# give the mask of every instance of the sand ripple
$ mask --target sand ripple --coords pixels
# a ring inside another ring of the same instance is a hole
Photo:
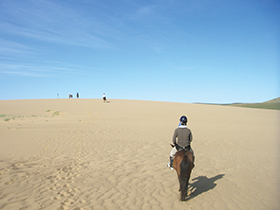
[[[202,209],[279,209],[279,172],[278,164],[280,159],[278,150],[279,140],[278,111],[257,110],[238,108],[188,104],[129,101],[115,101],[105,104],[98,100],[33,100],[29,101],[20,101],[18,105],[4,107],[16,107],[3,109],[9,116],[13,114],[28,116],[32,114],[37,117],[19,117],[10,122],[0,121],[1,142],[0,157],[0,209],[26,209],[30,210],[45,209],[71,209],[75,210],[102,209]],[[196,167],[192,173],[190,183],[190,194],[186,202],[179,202],[178,183],[176,173],[166,168],[172,134],[181,113],[189,115],[189,125],[194,134],[194,148],[196,156]],[[53,112],[60,114],[53,116]]]

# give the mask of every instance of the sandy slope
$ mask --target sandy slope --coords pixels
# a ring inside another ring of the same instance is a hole
[[[279,127],[280,111],[206,105],[141,101],[113,100],[105,104],[101,100],[79,99],[54,99],[50,100],[22,100],[0,101],[0,209],[102,209],[245,209],[280,209],[279,177],[280,173],[279,163],[280,159],[279,147],[280,133]],[[192,173],[190,183],[193,192],[186,203],[179,201],[178,183],[176,172],[169,170],[166,166],[170,149],[171,138],[182,113],[189,117],[189,126],[194,136],[193,148],[196,156],[196,167]]]

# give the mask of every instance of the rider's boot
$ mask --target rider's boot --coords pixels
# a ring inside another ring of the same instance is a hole
[[[171,170],[175,169],[173,167],[173,159],[174,158],[170,157],[170,163],[167,164],[167,168],[168,166],[170,170]]]

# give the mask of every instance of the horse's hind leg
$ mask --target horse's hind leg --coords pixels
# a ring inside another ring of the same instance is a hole
[[[181,184],[182,178],[181,180],[180,176],[178,176],[179,184],[179,190],[177,191],[181,191],[182,189],[182,185]]]

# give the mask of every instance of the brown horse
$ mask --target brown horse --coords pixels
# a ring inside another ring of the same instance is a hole
[[[176,171],[178,176],[180,188],[179,189],[180,193],[181,191],[181,195],[180,199],[181,201],[185,201],[188,194],[188,188],[189,180],[193,166],[194,166],[193,161],[193,154],[188,150],[182,150],[177,152],[174,158],[173,165],[173,167]]]

